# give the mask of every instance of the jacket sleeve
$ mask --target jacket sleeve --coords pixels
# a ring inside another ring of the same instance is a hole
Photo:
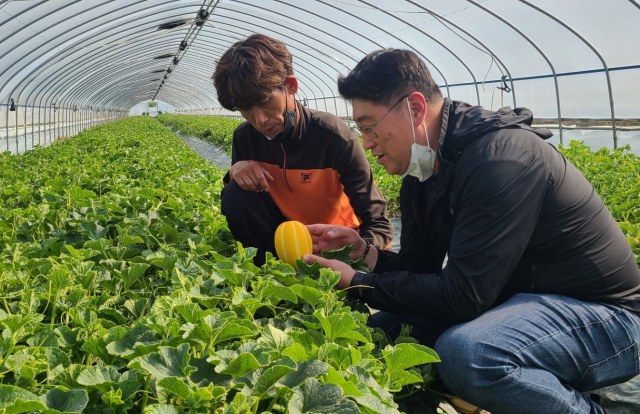
[[[356,215],[361,220],[360,233],[362,238],[371,242],[375,247],[384,249],[391,243],[393,236],[393,229],[387,215],[387,205],[385,200],[374,181],[373,173],[358,139],[351,133],[346,142],[338,162],[338,171],[345,193],[348,197]]]
[[[400,207],[402,228],[400,244],[401,248],[399,254],[388,251],[378,251],[378,260],[374,272],[379,273],[402,270],[420,273],[437,273],[441,272],[446,251],[439,251],[437,246],[428,240],[418,223],[414,214],[416,203],[414,199],[418,195],[413,193],[418,189],[406,180],[415,180],[409,177],[404,179],[400,192]]]
[[[460,163],[467,163],[455,180],[456,199],[461,203],[453,233],[447,265],[441,272],[424,273],[405,271],[366,274],[359,283],[373,288],[361,288],[363,300],[374,308],[397,313],[404,312],[418,314],[422,316],[461,322],[472,320],[491,308],[518,263],[536,225],[544,199],[550,174],[545,164],[531,152],[519,149],[513,144],[495,143],[483,150],[460,159]]]

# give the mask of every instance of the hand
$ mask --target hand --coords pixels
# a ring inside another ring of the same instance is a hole
[[[231,179],[235,180],[243,190],[255,192],[269,191],[269,187],[268,182],[273,182],[274,180],[273,176],[265,169],[259,165],[256,161],[238,161],[230,168],[230,175]]]
[[[349,255],[352,260],[357,260],[361,258],[366,248],[366,243],[355,230],[347,227],[332,225],[320,224],[306,225],[311,235],[313,246],[313,253],[319,255],[322,251],[339,249],[347,245],[353,245],[353,250]]]
[[[355,270],[345,263],[338,260],[332,260],[323,258],[319,256],[312,255],[306,254],[308,255],[304,255],[303,260],[306,264],[311,265],[317,262],[324,268],[328,268],[340,272],[340,280],[336,285],[338,289],[345,289],[349,287],[353,278],[355,274]]]

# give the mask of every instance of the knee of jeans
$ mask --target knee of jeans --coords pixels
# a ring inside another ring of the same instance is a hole
[[[436,342],[434,349],[440,357],[442,362],[436,365],[436,370],[449,390],[459,396],[463,396],[471,400],[475,396],[481,396],[487,387],[509,374],[515,367],[509,363],[509,359],[505,349],[498,347],[487,338],[483,337],[482,331],[469,328],[463,324],[451,328],[444,332]]]
[[[256,193],[244,190],[235,181],[231,181],[223,188],[221,195],[221,213],[226,216],[227,221],[231,221],[238,220],[244,222],[247,217],[247,213],[263,205],[265,201],[263,197],[271,197],[266,193]]]

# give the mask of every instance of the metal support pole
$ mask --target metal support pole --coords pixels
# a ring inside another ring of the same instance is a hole
[[[34,132],[35,128],[34,124],[35,118],[34,120],[35,114],[35,102],[32,108],[31,127],[31,134],[32,148],[31,146],[32,150],[34,146]],[[25,135],[25,143],[26,141],[26,133]]]
[[[18,137],[18,118],[19,106],[16,102],[15,107],[15,129],[16,149],[16,154],[19,154]]]
[[[41,130],[42,124],[41,117],[42,107],[43,106],[39,105],[38,116],[38,144],[40,147],[41,143]]]
[[[9,122],[9,109],[10,101],[9,101],[6,107],[6,121],[5,126],[6,134],[5,132],[6,144],[6,151],[9,151],[9,126],[8,128]]]

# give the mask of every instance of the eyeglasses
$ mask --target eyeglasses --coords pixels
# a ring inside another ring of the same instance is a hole
[[[380,119],[370,126],[362,127],[355,126],[354,129],[358,131],[361,135],[366,134],[370,136],[374,139],[378,139],[378,136],[374,129],[392,110],[406,98],[409,96],[405,95],[396,102]]]

